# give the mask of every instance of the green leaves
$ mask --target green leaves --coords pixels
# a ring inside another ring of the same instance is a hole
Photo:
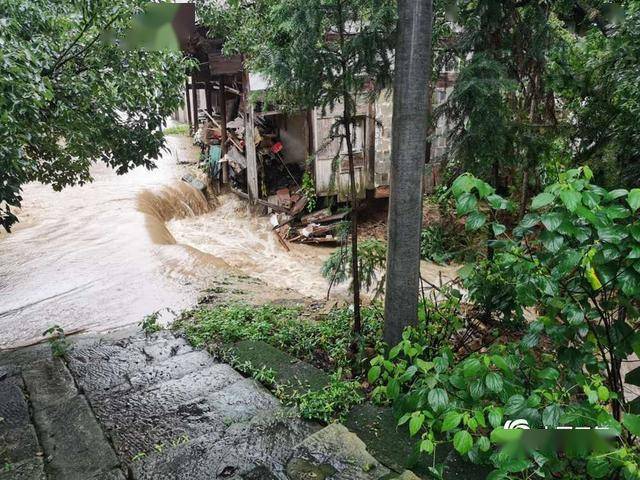
[[[489,372],[485,378],[485,383],[488,389],[495,393],[501,392],[503,388],[503,380],[501,375],[495,372]]]
[[[627,201],[629,205],[634,213],[640,208],[640,189],[636,188],[631,190],[628,195]]]
[[[640,436],[640,415],[631,414],[627,413],[623,415],[622,423],[630,433],[636,436]]]
[[[465,226],[467,230],[475,231],[479,229],[485,225],[487,219],[485,214],[475,211],[468,216]]]
[[[129,27],[132,18],[147,1],[89,1],[44,3],[33,0],[0,2],[0,41],[3,67],[0,71],[0,177],[0,224],[8,228],[16,219],[3,205],[19,206],[21,186],[30,181],[39,181],[53,186],[56,190],[91,180],[90,167],[93,161],[102,161],[122,174],[138,166],[152,167],[166,143],[160,129],[166,118],[180,106],[185,74],[194,64],[179,53],[126,50],[99,38],[106,30],[120,32]]]
[[[409,428],[410,436],[414,436],[420,429],[424,423],[425,417],[422,413],[416,413],[410,418],[409,423]]]
[[[519,412],[526,407],[526,401],[523,396],[518,394],[519,395],[514,395],[510,397],[505,406],[504,413],[507,415],[513,415]]]
[[[478,203],[477,198],[474,194],[468,193],[464,193],[458,198],[457,205],[457,213],[460,215],[464,215],[474,211]]]
[[[462,420],[462,415],[455,411],[450,411],[445,414],[443,421],[441,431],[446,432],[452,430],[458,427]]]
[[[565,206],[569,211],[574,212],[578,207],[581,203],[582,198],[580,193],[572,190],[564,190],[560,192],[560,198]]]
[[[534,197],[531,204],[531,209],[536,210],[540,209],[550,204],[555,200],[555,196],[551,193],[543,192]]]
[[[546,229],[552,232],[556,230],[560,226],[564,219],[564,214],[557,212],[551,212],[541,216],[541,220]]]
[[[480,361],[476,358],[470,358],[464,362],[463,367],[463,374],[466,379],[470,379],[475,377],[479,375],[483,370],[485,368]]]
[[[441,388],[436,388],[428,392],[428,402],[432,409],[436,412],[443,410],[447,406],[449,399],[447,392]]]
[[[543,423],[545,427],[550,427],[552,428],[558,426],[562,413],[562,409],[557,405],[549,405],[543,410],[542,419]]]
[[[473,447],[473,439],[471,435],[466,430],[462,430],[457,432],[454,436],[453,441],[453,445],[456,451],[462,455],[468,453]]]
[[[369,383],[374,384],[380,376],[381,372],[381,368],[379,365],[375,365],[369,370],[367,378],[368,378]]]

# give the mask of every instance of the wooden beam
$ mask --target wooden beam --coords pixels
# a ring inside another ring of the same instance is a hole
[[[187,114],[190,133],[191,131],[193,134],[193,124],[192,119],[191,104],[189,94],[189,82],[188,77],[185,81],[186,90],[185,88],[186,106]]]
[[[198,115],[198,98],[197,94],[198,90],[197,88],[192,88],[192,100],[193,116],[194,132],[198,130],[199,126]]]
[[[244,87],[245,125],[245,142],[247,166],[247,180],[248,192],[251,204],[255,204],[259,196],[258,181],[257,160],[254,135],[255,122],[254,117],[254,108],[249,98],[250,87],[248,74],[245,70],[244,77]]]
[[[365,122],[366,148],[365,147],[366,156],[366,160],[365,164],[367,169],[367,174],[366,179],[367,183],[366,187],[371,190],[375,188],[375,163],[376,151],[375,147],[376,137],[375,133],[376,125],[376,111],[375,104],[372,100],[368,106],[368,115]]]
[[[212,93],[211,91],[212,87],[210,82],[206,82],[205,85],[206,112],[210,115],[214,114],[213,113],[212,100]]]
[[[226,155],[227,151],[227,110],[226,106],[225,83],[225,78],[223,75],[220,79],[219,98],[222,125],[221,126],[221,146],[222,156]],[[222,162],[222,184],[228,184],[228,162]]]

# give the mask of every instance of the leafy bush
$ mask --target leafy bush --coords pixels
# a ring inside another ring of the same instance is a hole
[[[61,358],[65,357],[70,347],[70,345],[67,339],[63,328],[58,325],[54,325],[43,332],[43,336],[48,337],[47,340],[50,345],[53,356],[57,358]]]
[[[159,318],[160,320],[161,312],[157,311],[145,316],[141,322],[138,325],[147,336],[162,330],[163,329],[162,325],[158,323]]]
[[[331,383],[321,390],[312,390],[298,395],[295,400],[300,413],[304,418],[321,421],[328,423],[334,419],[343,417],[353,407],[364,401],[364,396],[359,381],[349,381],[342,379],[342,374],[340,370],[331,376]]]
[[[640,189],[607,191],[590,183],[593,174],[586,166],[559,174],[559,180],[532,200],[531,210],[511,232],[500,222],[501,214],[513,207],[486,183],[465,173],[452,184],[458,214],[466,218],[466,229],[492,236],[493,260],[466,266],[461,277],[470,299],[492,313],[499,313],[503,319],[518,320],[522,333],[510,331],[515,340],[462,357],[446,346],[435,356],[422,331],[406,330],[402,342],[386,355],[374,358],[368,380],[379,383],[374,392],[377,398],[393,402],[412,435],[420,435],[420,450],[433,455],[438,445],[448,442],[471,461],[494,466],[490,479],[532,478],[638,478],[639,455],[635,437],[640,435],[640,417],[630,413],[623,386],[621,364],[629,355],[640,352],[638,301],[640,294]],[[526,419],[532,427],[607,427],[616,435],[610,447],[596,442],[588,448],[578,448],[570,441],[561,452],[544,444],[524,451],[508,439],[522,433],[501,428],[505,419]],[[523,323],[525,309],[537,319]],[[434,467],[434,476],[442,473]]]
[[[486,248],[485,239],[476,234],[471,234],[465,230],[464,224],[455,218],[455,209],[450,198],[444,195],[427,197],[424,207],[426,214],[425,225],[421,233],[421,258],[440,264],[447,264],[453,262],[473,261],[484,255]]]
[[[448,263],[454,258],[454,254],[447,249],[446,244],[446,233],[443,226],[438,223],[429,225],[422,230],[421,235],[421,256],[423,259],[432,261],[439,264],[444,264]]]
[[[303,316],[302,307],[290,307],[270,304],[259,306],[244,304],[233,304],[221,306],[199,308],[191,312],[174,324],[174,328],[182,329],[191,343],[200,347],[208,344],[229,343],[244,340],[260,340],[266,342],[303,360],[308,361],[324,368],[333,367],[352,368],[348,350],[353,338],[352,327],[352,313],[348,308],[332,310],[325,318],[313,319]],[[363,320],[362,343],[375,351],[380,348],[381,329],[380,310],[376,305],[362,309]]]
[[[316,208],[317,204],[317,200],[315,184],[313,178],[309,172],[305,171],[302,178],[302,182],[301,189],[302,193],[307,199],[307,203],[306,208],[308,212],[313,212]]]

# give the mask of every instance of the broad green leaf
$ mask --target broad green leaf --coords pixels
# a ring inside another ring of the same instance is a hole
[[[488,413],[488,415],[489,423],[495,428],[502,426],[503,416],[502,411],[498,408],[491,408]]]
[[[521,395],[513,395],[508,400],[504,410],[506,415],[512,415],[517,413],[525,407],[526,403],[525,398]]]
[[[434,445],[432,441],[428,439],[425,439],[420,442],[420,452],[431,454],[433,451],[435,446]]]
[[[558,212],[551,212],[545,214],[541,216],[541,220],[546,229],[552,232],[556,230],[561,224],[564,218],[563,214]]]
[[[635,213],[640,207],[640,188],[635,188],[630,191],[627,200],[631,208]]]
[[[463,365],[463,372],[464,376],[468,379],[473,378],[480,374],[484,368],[481,362],[476,358],[470,358],[465,361]]]
[[[429,391],[427,398],[429,404],[434,411],[438,412],[444,409],[447,405],[449,401],[448,395],[446,391],[441,388],[436,388]]]
[[[492,229],[495,236],[497,237],[501,235],[506,231],[506,227],[502,224],[497,223],[493,223],[492,225]]]
[[[469,383],[469,391],[471,396],[475,401],[483,397],[485,392],[483,380],[479,378]]]
[[[474,177],[469,174],[463,174],[458,177],[453,183],[451,188],[454,196],[458,197],[462,194],[466,192],[470,192],[473,187],[475,186],[476,180]]]
[[[621,228],[617,227],[602,227],[604,228],[599,228],[597,232],[599,237],[602,241],[618,245],[627,235]]]
[[[627,196],[629,192],[625,189],[615,189],[617,190],[610,191],[606,197],[610,200],[614,200],[621,197]]]
[[[553,253],[557,252],[561,249],[564,242],[564,237],[561,235],[554,232],[545,231],[540,235],[540,239],[545,248],[549,251]]]
[[[478,211],[474,211],[468,216],[464,227],[468,230],[473,231],[480,229],[485,224],[487,219],[486,215]]]
[[[415,361],[416,366],[424,373],[426,373],[434,367],[434,363],[425,361],[419,358],[416,358]]]
[[[584,177],[587,181],[590,181],[593,177],[593,173],[589,166],[585,165],[581,167]]]
[[[473,439],[470,433],[464,430],[461,430],[454,435],[453,441],[453,445],[456,451],[462,455],[468,453],[473,447]]]
[[[412,416],[409,422],[409,426],[410,436],[414,436],[420,429],[422,426],[424,422],[425,417],[421,412],[420,414]]]
[[[609,400],[610,396],[610,393],[608,388],[602,385],[597,388],[597,391],[598,397],[601,402],[605,402]]]
[[[587,472],[590,477],[596,479],[604,478],[608,478],[611,470],[611,466],[605,457],[593,457],[588,459],[587,464]]]
[[[499,355],[493,355],[491,358],[492,362],[501,370],[505,373],[510,372],[511,369],[505,358]]]
[[[558,370],[554,368],[550,367],[548,367],[538,372],[537,376],[541,379],[546,380],[555,381],[559,378],[560,374]]]
[[[495,372],[489,372],[485,378],[485,383],[488,389],[496,393],[502,391],[503,387],[503,380],[501,375]]]
[[[381,372],[381,368],[379,365],[375,365],[369,370],[368,375],[368,379],[369,383],[374,383],[380,376]]]
[[[489,204],[493,209],[498,210],[502,210],[507,208],[507,203],[508,203],[505,199],[500,196],[495,194],[490,194],[492,195],[488,195],[486,199]]]
[[[551,193],[543,192],[533,198],[531,206],[532,210],[537,210],[546,206],[550,204],[555,200],[555,196]]]
[[[394,400],[399,396],[400,390],[400,386],[399,381],[393,378],[389,380],[387,387],[387,394],[390,399]]]
[[[562,409],[557,405],[548,405],[543,411],[542,417],[543,425],[546,427],[555,427],[559,424],[560,418],[562,414]]]
[[[485,452],[489,450],[490,448],[490,439],[485,436],[481,436],[477,441],[476,443],[480,451]]]
[[[483,181],[479,179],[476,179],[475,186],[479,193],[480,197],[480,198],[484,198],[494,193],[495,189],[490,185]]]
[[[457,213],[460,215],[464,215],[468,214],[476,209],[477,205],[477,198],[474,194],[470,193],[464,193],[458,198],[457,203]]]
[[[627,429],[631,433],[635,436],[640,436],[640,415],[636,415],[628,413],[624,414],[622,423]]]
[[[462,419],[462,415],[455,411],[450,411],[445,414],[442,425],[442,431],[444,432],[452,430],[457,427],[461,423]]]
[[[565,206],[569,211],[574,212],[581,203],[582,198],[580,193],[572,190],[563,190],[560,194],[560,198]]]

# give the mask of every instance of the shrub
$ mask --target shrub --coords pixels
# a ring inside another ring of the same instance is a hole
[[[368,379],[379,384],[373,392],[380,400],[393,402],[412,435],[419,435],[420,450],[433,455],[438,445],[447,442],[472,461],[494,466],[490,479],[521,478],[638,478],[639,450],[634,438],[640,435],[640,417],[630,413],[623,386],[621,364],[629,355],[640,352],[638,301],[640,294],[640,189],[608,191],[590,183],[593,175],[587,166],[561,173],[558,180],[532,199],[531,210],[511,232],[499,219],[513,205],[495,193],[491,186],[468,174],[460,176],[451,186],[458,214],[465,217],[467,231],[480,231],[492,240],[493,260],[468,265],[463,271],[463,286],[468,289],[469,298],[490,314],[498,313],[502,319],[518,321],[498,326],[520,327],[511,331],[511,341],[464,356],[445,346],[435,356],[423,332],[407,329],[400,344],[373,360]],[[611,445],[595,441],[583,449],[570,440],[560,452],[547,443],[524,450],[509,440],[523,432],[504,430],[501,423],[505,420],[526,419],[532,427],[608,427],[615,435]],[[537,318],[529,323],[523,322],[525,309]],[[434,466],[434,476],[442,472]]]

